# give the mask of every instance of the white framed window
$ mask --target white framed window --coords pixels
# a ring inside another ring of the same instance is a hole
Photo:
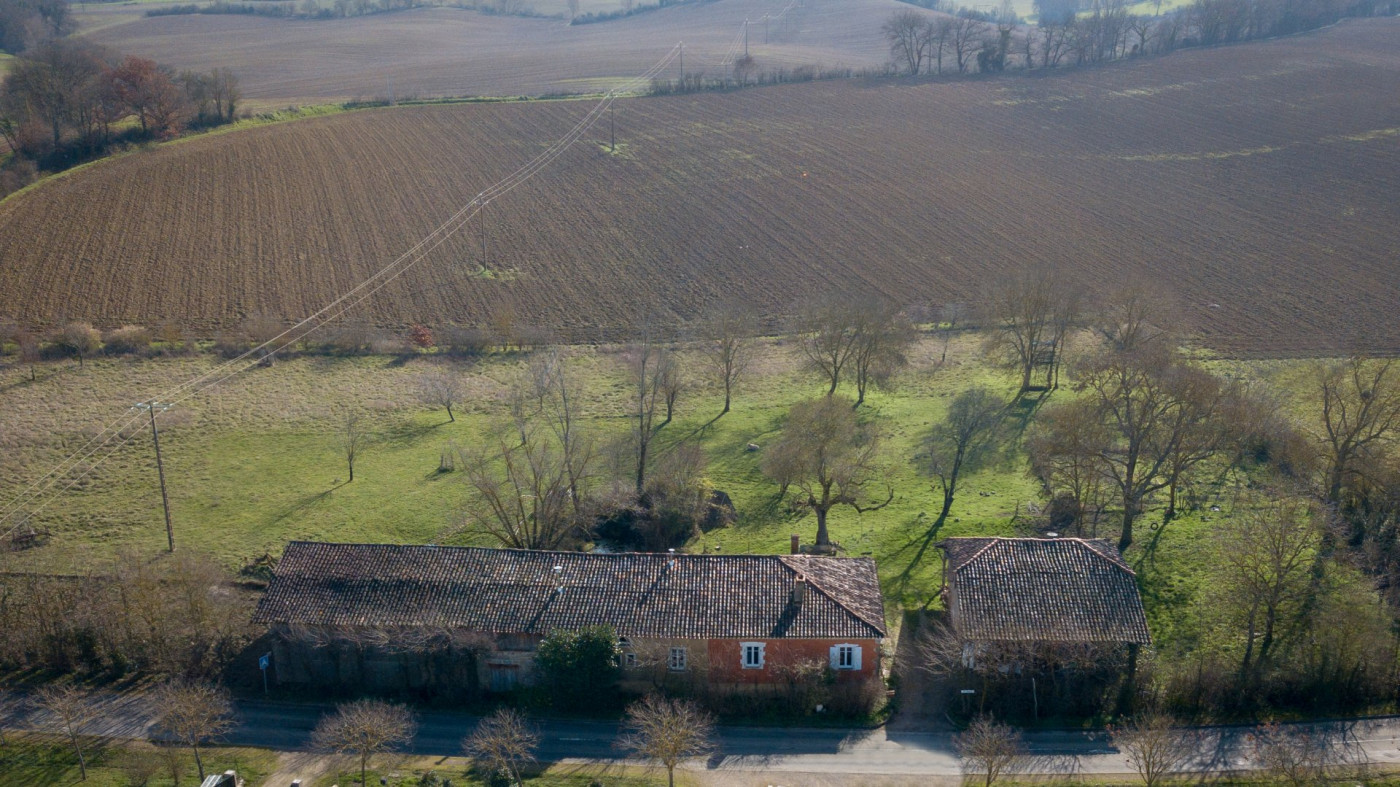
[[[831,647],[830,652],[830,667],[835,670],[857,670],[861,669],[862,648],[858,645],[852,644],[839,644]]]
[[[742,658],[741,664],[744,669],[762,669],[765,665],[765,652],[766,644],[761,642],[742,642],[741,647]]]
[[[687,649],[683,647],[673,647],[669,649],[668,664],[668,669],[672,671],[683,671],[687,669]]]
[[[624,653],[624,666],[627,668],[636,668],[638,663],[637,654],[630,652]]]

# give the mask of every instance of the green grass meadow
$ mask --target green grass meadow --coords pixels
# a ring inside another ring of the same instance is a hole
[[[470,446],[506,418],[508,392],[526,364],[524,356],[506,353],[468,362],[436,356],[283,359],[271,368],[255,368],[205,393],[181,402],[162,418],[162,445],[178,547],[208,552],[234,570],[266,554],[277,556],[288,540],[466,544],[473,540],[458,527],[468,494],[460,473],[439,471],[440,457],[454,446]],[[52,535],[46,545],[1,557],[4,569],[70,571],[97,563],[120,547],[158,556],[166,542],[149,428],[135,418],[104,462],[101,451],[61,476],[64,493],[19,504],[19,491],[83,445],[109,419],[126,417],[129,405],[208,370],[217,360],[199,356],[173,359],[109,359],[41,364],[32,383],[26,366],[0,369],[0,469],[10,481],[0,492],[4,511],[16,504]],[[830,518],[831,533],[848,554],[877,559],[892,621],[904,610],[934,605],[941,577],[937,540],[950,536],[1036,534],[1031,522],[1043,501],[1016,440],[988,469],[964,478],[945,526],[932,530],[942,499],[916,461],[922,442],[953,396],[972,385],[989,385],[1011,397],[1012,379],[988,365],[976,335],[955,338],[941,364],[942,344],[930,336],[916,348],[912,365],[889,390],[872,393],[860,411],[883,435],[885,474],[896,495],[887,508],[862,514],[842,506]],[[791,404],[825,393],[818,378],[800,369],[791,347],[766,339],[752,373],[739,387],[731,413],[714,422],[723,398],[702,380],[699,357],[684,358],[695,383],[679,401],[676,420],[661,431],[661,449],[685,440],[699,441],[708,456],[708,481],[733,497],[738,514],[736,525],[692,539],[686,549],[727,554],[786,552],[793,532],[809,543],[815,536],[814,516],[792,511],[760,469],[762,447],[773,441]],[[1196,595],[1213,528],[1226,519],[1235,478],[1198,491],[1203,503],[1154,535],[1161,511],[1148,510],[1129,560],[1138,566],[1155,632],[1169,632]],[[585,391],[584,409],[591,429],[602,442],[627,431],[625,377],[616,347],[566,349],[571,372]],[[455,421],[417,401],[416,379],[444,364],[462,371],[470,392]],[[335,434],[336,414],[348,409],[358,412],[375,434],[357,462],[352,484]],[[1024,400],[1012,406],[1013,434],[1030,419],[1039,402]],[[1269,362],[1259,368],[1286,379],[1292,362]],[[1099,535],[1116,536],[1116,525],[1107,518]],[[1235,363],[1234,373],[1249,373],[1250,363]],[[1047,401],[1074,395],[1062,388]]]

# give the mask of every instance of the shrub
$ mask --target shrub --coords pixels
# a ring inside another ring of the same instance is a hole
[[[573,631],[554,630],[539,645],[535,657],[543,685],[551,689],[551,697],[562,707],[568,709],[596,707],[600,698],[611,694],[620,675],[618,660],[619,652],[617,636],[611,626],[592,626]]]
[[[487,353],[493,342],[492,338],[484,331],[479,328],[471,327],[450,326],[439,330],[438,339],[439,345],[446,348],[451,355],[477,356]]]
[[[151,341],[151,334],[144,326],[136,325],[124,325],[107,333],[104,339],[104,351],[110,355],[133,354],[143,352],[149,348]]]

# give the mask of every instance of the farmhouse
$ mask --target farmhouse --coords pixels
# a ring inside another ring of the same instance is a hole
[[[834,669],[838,682],[854,682],[880,674],[880,645],[886,633],[882,600],[874,562],[867,558],[830,558],[794,555],[609,554],[450,547],[291,542],[254,617],[273,633],[273,666],[278,683],[382,690],[503,691],[531,682],[535,646],[552,631],[607,624],[618,634],[625,684],[655,682],[656,671],[701,683],[708,689],[779,684],[788,667],[816,659]]]
[[[972,643],[1047,643],[1124,645],[1134,649],[1151,641],[1134,573],[1124,561],[1115,546],[1103,539],[1055,538],[950,538],[938,544],[944,552],[945,601],[952,627],[962,640]]]

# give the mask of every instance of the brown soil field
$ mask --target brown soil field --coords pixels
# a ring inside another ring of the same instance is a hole
[[[893,0],[805,0],[765,32],[759,19],[782,12],[789,0],[717,0],[650,11],[619,20],[570,27],[564,20],[484,15],[456,8],[431,8],[337,20],[287,20],[241,16],[190,15],[142,18],[110,24],[112,15],[130,14],[126,6],[97,6],[83,19],[95,41],[184,69],[230,68],[239,76],[247,98],[261,106],[385,97],[391,92],[396,96],[535,95],[602,91],[645,70],[680,41],[686,44],[686,73],[721,74],[720,65],[746,19],[751,19],[750,50],[761,70],[807,66],[875,67],[890,59],[879,28],[893,10],[910,7]]]
[[[974,301],[997,276],[1023,264],[1057,265],[1094,292],[1148,278],[1172,287],[1201,342],[1225,352],[1283,354],[1400,349],[1400,19],[1356,20],[1316,34],[1043,76],[944,82],[846,81],[618,102],[619,153],[608,154],[606,121],[543,174],[488,208],[488,256],[483,268],[476,223],[376,296],[365,316],[383,325],[483,323],[501,309],[577,341],[620,336],[642,319],[682,322],[718,299],[738,300],[773,318],[814,292],[872,290],[906,302]],[[85,318],[106,325],[177,320],[207,334],[255,312],[304,316],[391,260],[483,188],[540,151],[589,110],[586,102],[395,107],[349,113],[174,143],[78,171],[0,203],[0,310],[30,322]]]

